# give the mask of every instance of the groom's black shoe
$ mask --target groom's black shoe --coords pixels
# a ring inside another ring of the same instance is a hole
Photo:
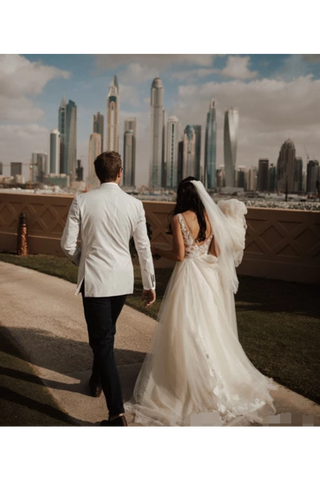
[[[109,426],[107,427],[116,426],[128,426],[127,423],[126,419],[124,415],[123,415],[111,420],[103,420],[100,425],[103,426]]]
[[[101,396],[102,390],[101,385],[97,384],[98,383],[92,382],[90,379],[89,384],[90,394],[91,396],[96,398]]]

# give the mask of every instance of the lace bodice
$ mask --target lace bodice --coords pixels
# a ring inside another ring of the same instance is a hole
[[[198,257],[202,255],[207,255],[210,247],[211,242],[213,238],[213,233],[203,242],[199,244],[198,242],[194,240],[182,214],[178,214],[178,218],[184,240],[185,246],[185,258],[193,258]]]

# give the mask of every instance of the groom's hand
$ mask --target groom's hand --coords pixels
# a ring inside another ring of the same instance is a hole
[[[143,289],[142,296],[142,301],[145,301],[145,306],[148,307],[154,303],[156,299],[156,295],[155,290],[152,289],[148,290]]]

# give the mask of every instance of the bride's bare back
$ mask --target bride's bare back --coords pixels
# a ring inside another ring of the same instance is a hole
[[[186,224],[190,232],[192,237],[196,242],[199,246],[200,245],[208,240],[212,233],[212,228],[205,212],[206,230],[206,238],[203,242],[199,242],[196,240],[199,234],[200,228],[197,218],[196,212],[189,210],[182,214]],[[214,237],[213,236],[209,250],[212,255],[218,256],[215,247]]]

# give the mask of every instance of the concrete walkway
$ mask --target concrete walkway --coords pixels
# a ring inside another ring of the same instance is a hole
[[[28,357],[46,386],[61,408],[80,425],[95,425],[107,417],[107,410],[103,394],[99,399],[88,396],[88,382],[91,372],[92,354],[88,343],[86,326],[83,314],[81,296],[74,296],[75,286],[67,281],[31,270],[0,262],[0,327],[6,327]],[[148,350],[156,324],[153,319],[129,307],[125,306],[118,320],[115,345],[117,362],[122,383],[124,402],[131,397],[134,384],[145,355]],[[309,400],[279,385],[278,391],[273,392],[277,414],[287,413],[286,421],[282,423],[285,416],[281,415],[281,424],[287,424],[291,412],[291,423],[298,425],[310,421],[316,425],[320,425],[320,406]],[[130,426],[133,417],[127,416]]]

